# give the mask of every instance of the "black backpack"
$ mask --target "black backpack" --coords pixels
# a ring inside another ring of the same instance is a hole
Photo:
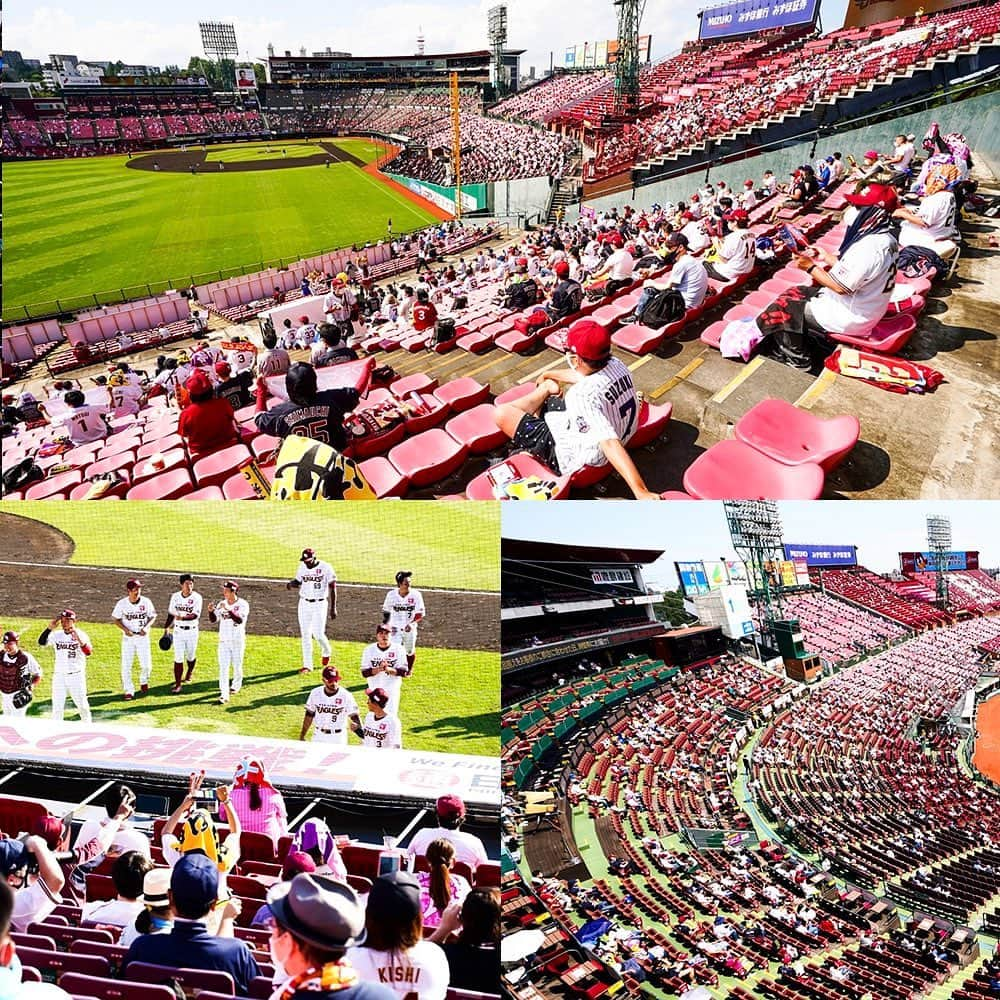
[[[537,303],[538,291],[537,286],[533,279],[529,278],[514,285],[508,292],[507,296],[506,307],[513,310],[523,310]]]
[[[560,317],[570,316],[581,308],[584,296],[583,289],[579,282],[567,279],[558,285],[554,291],[552,299],[552,305]]]
[[[686,306],[682,295],[676,288],[668,288],[657,292],[647,301],[641,313],[636,313],[636,321],[651,329],[658,329],[670,323],[682,319],[686,311]]]

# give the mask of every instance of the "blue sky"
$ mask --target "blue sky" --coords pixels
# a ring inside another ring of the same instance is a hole
[[[664,556],[645,571],[646,582],[676,587],[673,561],[735,558],[721,503],[693,502],[578,501],[555,503],[506,503],[502,505],[502,536],[584,545],[630,545],[664,550]],[[897,552],[925,550],[927,514],[940,514],[951,518],[954,550],[980,550],[982,567],[1000,566],[1000,501],[826,501],[779,503],[786,543],[856,544],[859,561],[877,573],[898,569]]]
[[[87,3],[18,3],[4,9],[4,46],[43,60],[51,53],[72,53],[83,59],[115,59],[138,64],[185,64],[190,55],[201,54],[198,20],[234,21],[242,56],[263,57],[270,41],[278,52],[332,48],[360,55],[412,54],[419,27],[424,31],[428,53],[486,48],[487,10],[499,0],[422,0],[410,3],[394,1],[352,5],[285,0],[279,4],[254,0],[216,0],[174,0],[166,4],[138,4],[121,0],[97,0]],[[551,51],[558,66],[567,46],[616,36],[616,8],[607,0],[507,0],[510,46],[527,49],[522,67],[548,68]],[[642,30],[653,35],[653,58],[661,58],[677,50],[683,41],[697,36],[696,12],[711,4],[679,0],[647,0]],[[848,0],[822,0],[821,15],[827,30],[841,26]]]

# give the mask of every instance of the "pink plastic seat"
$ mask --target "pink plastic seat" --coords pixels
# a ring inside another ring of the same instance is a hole
[[[417,373],[396,380],[390,386],[390,390],[397,398],[403,398],[410,392],[428,393],[434,391],[438,385],[437,379],[424,373]]]
[[[98,454],[98,459],[103,459],[125,451],[135,451],[141,446],[142,440],[138,432],[116,434],[105,439],[104,445]]]
[[[260,499],[250,483],[241,472],[236,472],[228,477],[220,486],[210,487],[220,489],[225,500],[255,500]]]
[[[188,463],[186,451],[183,447],[177,447],[161,453],[155,453],[146,458],[137,461],[132,468],[132,484],[137,484],[146,479],[179,468],[187,468]],[[160,458],[155,458],[156,454],[160,454]]]
[[[57,499],[65,499],[73,488],[82,482],[83,475],[81,469],[74,469],[48,478],[29,487],[24,494],[26,500]]]
[[[147,479],[131,488],[126,495],[126,500],[163,500],[176,499],[191,491],[194,485],[186,468],[178,468],[171,471],[160,474]]]
[[[894,355],[909,341],[915,331],[916,319],[907,313],[884,317],[874,329],[869,337],[857,337],[841,334],[829,334],[831,339],[867,350]]]
[[[610,463],[605,463],[601,465],[585,465],[571,474],[569,478],[569,485],[574,488],[586,488],[602,481],[608,477],[614,470]]]
[[[654,329],[638,323],[630,323],[615,331],[611,338],[615,345],[634,354],[641,355],[647,354],[656,349],[664,339],[664,328]]]
[[[529,382],[517,384],[506,390],[496,397],[495,401],[495,405],[499,405],[512,402],[529,394],[536,388],[535,382]]]
[[[561,354],[565,352],[567,347],[567,336],[568,326],[558,329],[548,334],[545,338],[545,345],[556,352]]]
[[[92,443],[76,446],[64,452],[61,457],[61,464],[68,464],[78,468],[85,468],[96,460],[96,456],[103,446],[103,442],[92,442]],[[8,459],[5,453],[4,458],[5,468],[8,463]],[[11,464],[15,463],[17,458],[11,458]]]
[[[116,472],[123,475],[127,482],[132,482],[132,472],[136,457],[132,451],[126,451],[92,463],[84,471],[84,478],[88,479],[94,476],[112,472]]]
[[[164,452],[174,448],[185,448],[184,440],[177,434],[170,434],[158,439],[145,439],[146,443],[142,444],[136,451],[135,455],[137,460],[146,458],[158,452]]]
[[[389,453],[389,460],[406,477],[415,489],[427,486],[446,478],[459,469],[467,457],[468,449],[441,428],[433,428],[405,440],[394,446]]]
[[[672,415],[672,403],[668,402],[661,405],[654,405],[644,399],[640,407],[638,423],[636,429],[628,442],[628,448],[633,449],[645,446],[660,437],[665,429]]]
[[[796,466],[789,466],[767,456],[741,441],[731,439],[719,442],[700,455],[686,470],[683,482],[686,493],[698,499],[819,499],[823,491],[824,471],[817,463],[807,463]]]
[[[520,477],[536,476],[545,481],[556,481],[556,489],[552,499],[565,499],[569,490],[569,480],[565,477],[561,477],[529,453],[518,452],[506,459],[506,463],[514,468],[516,474]],[[489,477],[489,469],[471,480],[466,486],[465,497],[469,500],[496,500]]]
[[[452,380],[434,390],[434,395],[449,406],[451,413],[456,414],[472,408],[487,401],[489,397],[490,389],[489,384],[483,384],[470,377],[460,377]]]
[[[439,425],[445,421],[449,413],[449,407],[447,403],[441,400],[433,393],[419,393],[422,403],[429,409],[426,413],[414,415],[407,415],[404,422],[405,435],[412,436]]]
[[[410,482],[387,458],[377,455],[358,464],[361,472],[379,499],[390,497],[405,497]]]
[[[485,454],[503,445],[507,438],[505,433],[499,429],[495,421],[496,407],[485,402],[448,419],[445,425],[446,432],[464,445],[472,455]]]
[[[221,486],[232,475],[239,472],[239,467],[251,459],[250,450],[243,444],[235,444],[199,459],[194,464],[193,469],[195,482],[200,487],[215,485]]]
[[[180,497],[181,500],[190,501],[209,501],[224,500],[225,496],[221,488],[213,485],[195,490]]]
[[[704,343],[718,350],[720,346],[721,335],[728,324],[728,320],[718,320],[705,328],[700,335],[699,339]]]
[[[401,341],[400,347],[404,350],[411,353],[418,353],[423,350],[427,350],[428,332],[411,334]]]
[[[470,353],[481,353],[492,347],[496,337],[501,331],[508,329],[505,323],[501,328],[496,324],[491,324],[486,327],[472,331],[460,337],[457,341],[457,347]]]
[[[839,465],[856,444],[860,435],[860,422],[852,415],[843,415],[828,419],[822,419],[781,399],[768,398],[757,404],[738,421],[734,428],[735,437],[764,454],[787,465],[797,466],[808,463],[818,463],[827,473]]]
[[[255,457],[259,459],[272,454],[281,447],[282,438],[265,434],[260,434],[253,439],[250,445],[250,449]]]
[[[665,491],[660,494],[660,498],[664,500],[689,501],[697,499],[682,491]]]

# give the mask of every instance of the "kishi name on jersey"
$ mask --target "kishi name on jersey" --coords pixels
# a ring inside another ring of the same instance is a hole
[[[406,983],[418,983],[420,978],[421,968],[410,966],[405,967],[397,966],[391,967],[378,967],[379,979],[381,983],[401,982]]]

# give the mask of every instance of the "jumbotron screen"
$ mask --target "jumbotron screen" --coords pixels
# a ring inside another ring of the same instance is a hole
[[[768,29],[785,28],[812,23],[816,17],[819,0],[736,0],[738,1],[706,9],[700,12],[699,40],[712,40],[743,35]]]

